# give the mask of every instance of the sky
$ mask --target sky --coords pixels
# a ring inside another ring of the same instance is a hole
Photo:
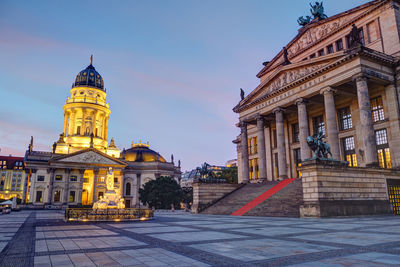
[[[111,111],[108,133],[109,138],[114,137],[116,145],[121,149],[130,147],[132,141],[150,142],[150,148],[160,153],[169,161],[171,153],[182,162],[182,171],[190,170],[206,162],[215,165],[224,165],[227,160],[236,158],[236,148],[232,142],[240,132],[236,125],[239,116],[231,110],[240,101],[240,87],[248,94],[260,83],[256,75],[262,69],[262,62],[272,59],[297,33],[299,27],[296,21],[299,16],[310,15],[308,0],[209,0],[85,1],[28,1],[0,0],[0,155],[24,156],[31,136],[34,136],[34,150],[51,151],[51,146],[63,129],[63,106],[77,74],[89,65],[90,54],[94,56],[93,64],[104,80]],[[367,2],[359,0],[324,0],[326,15],[331,16]]]

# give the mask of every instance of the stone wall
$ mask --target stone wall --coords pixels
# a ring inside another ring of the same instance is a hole
[[[383,214],[387,214],[391,213],[391,207],[388,198],[386,179],[400,179],[400,172],[398,171],[375,168],[358,167],[354,168],[348,167],[344,162],[326,161],[308,161],[302,163],[301,167],[304,203],[300,208],[300,215],[303,217],[319,217],[342,216],[360,215]]]
[[[228,194],[235,190],[239,186],[238,184],[220,183],[212,183],[194,182],[193,185],[193,198],[192,213],[199,213],[211,204]]]

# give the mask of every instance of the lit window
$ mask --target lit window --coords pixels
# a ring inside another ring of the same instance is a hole
[[[375,133],[376,141],[378,158],[379,166],[382,168],[392,168],[390,151],[388,143],[387,134],[386,129],[376,130]]]
[[[62,181],[62,175],[56,175],[55,178],[56,181]]]
[[[255,178],[253,176],[253,160],[249,160],[249,178],[251,179]]]
[[[77,180],[77,176],[73,175],[70,176],[70,181],[72,182],[76,182]]]
[[[340,109],[339,108],[338,112],[340,123],[340,130],[347,130],[352,128],[353,127],[352,123],[352,119],[351,114],[349,107],[344,108]]]
[[[254,178],[257,179],[259,178],[259,163],[258,158],[255,158],[254,161]]]
[[[351,137],[347,137],[342,139],[344,155],[345,155],[345,160],[350,163],[349,164],[350,167],[356,167],[357,165],[357,159],[355,151],[355,145],[354,138],[352,135]]]
[[[54,202],[60,202],[61,191],[57,190],[56,192],[55,190],[54,197]]]
[[[36,191],[36,202],[42,202],[42,191]]]
[[[378,97],[371,99],[371,106],[372,118],[373,122],[376,122],[381,121],[385,119],[384,111],[382,97]]]
[[[75,202],[75,191],[70,191],[69,200],[69,202]]]
[[[301,165],[301,152],[300,148],[298,148],[293,150],[294,157],[295,169],[296,176],[299,177],[301,176],[301,173],[302,172],[298,171],[298,167],[302,166]]]

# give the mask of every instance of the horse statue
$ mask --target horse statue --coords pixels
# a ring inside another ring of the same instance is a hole
[[[323,141],[322,139],[325,137],[322,132],[317,133],[319,134],[315,134],[312,136],[308,136],[307,139],[307,143],[313,152],[313,159],[317,159],[318,158],[323,159],[327,159],[329,155],[331,159],[332,158],[332,154],[330,150],[330,145]]]

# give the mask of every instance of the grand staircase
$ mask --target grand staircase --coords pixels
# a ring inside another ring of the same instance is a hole
[[[263,184],[248,184],[222,198],[200,213],[207,214],[233,215],[238,216],[271,216],[294,217],[299,217],[299,208],[303,201],[302,182],[298,179],[289,179],[281,181],[267,182]]]

